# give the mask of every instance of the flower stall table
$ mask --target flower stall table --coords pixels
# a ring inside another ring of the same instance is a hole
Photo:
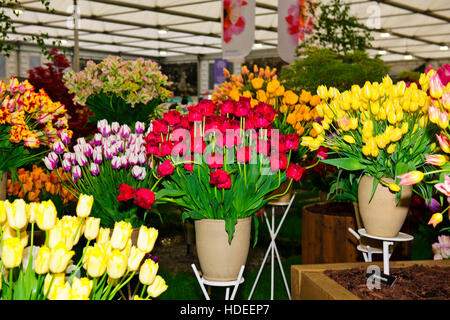
[[[271,301],[274,297],[274,263],[275,253],[277,258],[282,276],[285,286],[287,294],[290,301],[291,297],[289,287],[287,283],[286,277],[284,273],[282,264],[275,241],[278,234],[280,230],[286,216],[290,209],[295,197],[295,193],[294,192],[289,202],[269,202],[269,204],[272,208],[271,225],[270,224],[266,213],[264,210],[264,216],[271,238],[271,242],[267,250],[264,258],[256,278],[248,299],[250,300],[252,296],[258,282],[260,276],[264,267],[266,261],[268,257],[269,251],[271,254]],[[275,232],[275,206],[287,207],[277,228]]]
[[[222,287],[226,287],[225,300],[234,300],[237,290],[240,284],[244,283],[244,278],[242,277],[245,266],[243,264],[240,270],[238,277],[235,281],[215,281],[207,280],[200,276],[200,275],[194,263],[191,266],[195,274],[206,300],[211,300],[205,288],[205,285],[212,286]],[[229,297],[230,287],[234,286],[233,293]]]
[[[383,242],[383,274],[389,276],[390,274],[389,265],[389,261],[391,254],[389,251],[389,246],[394,244],[394,242],[398,242],[409,241],[413,240],[413,236],[410,235],[405,233],[399,232],[397,236],[395,237],[390,238],[380,237],[368,234],[365,229],[366,228],[362,228],[358,230],[358,233],[362,236],[368,237],[373,239],[382,240]]]

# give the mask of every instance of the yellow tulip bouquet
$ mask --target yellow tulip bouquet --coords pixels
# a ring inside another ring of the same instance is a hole
[[[0,287],[2,300],[114,300],[122,287],[128,283],[138,272],[140,282],[143,286],[140,294],[134,295],[134,299],[143,299],[156,298],[167,289],[164,279],[157,274],[158,262],[146,257],[153,249],[158,233],[157,229],[141,226],[136,245],[131,244],[131,224],[123,221],[117,222],[110,237],[111,229],[100,228],[100,218],[89,217],[93,201],[93,196],[81,195],[76,208],[76,216],[67,215],[58,220],[55,205],[50,201],[27,203],[22,199],[18,199],[11,203],[7,200],[0,202],[1,246],[0,272],[1,276]],[[71,262],[75,252],[73,248],[80,240],[83,234],[87,242],[82,252],[82,256],[76,266]],[[35,225],[46,234],[44,243],[39,247],[33,245]],[[28,236],[27,227],[31,223],[31,232]],[[29,247],[27,247],[29,237],[31,242]]]
[[[341,169],[353,171],[358,170],[365,174],[374,177],[374,184],[372,196],[378,183],[388,186],[392,192],[398,192],[396,199],[400,199],[401,184],[398,176],[410,171],[425,167],[425,156],[433,151],[432,140],[435,130],[428,125],[427,94],[413,83],[408,88],[403,81],[393,84],[390,78],[386,76],[381,83],[373,82],[366,82],[362,88],[357,85],[352,86],[351,90],[339,92],[336,88],[321,86],[317,90],[319,97],[325,102],[315,107],[322,120],[314,126],[318,137],[303,137],[300,145],[307,146],[312,150],[317,150],[321,145],[331,149],[330,158],[322,161],[328,164],[333,165]],[[388,182],[385,178],[391,178],[395,182]]]
[[[435,154],[427,155],[424,160],[425,164],[432,166],[432,170],[413,170],[401,176],[401,184],[406,185],[415,185],[421,191],[421,195],[429,205],[433,214],[428,223],[435,227],[443,221],[443,214],[449,210],[448,203],[450,199],[450,165],[449,161],[450,147],[449,116],[450,106],[450,65],[440,66],[437,70],[429,69],[421,75],[419,80],[422,90],[428,92],[428,99],[427,101],[429,125],[438,131],[432,140],[439,143],[439,151]],[[448,227],[440,231],[450,230]],[[447,206],[445,202],[445,197],[447,200]]]

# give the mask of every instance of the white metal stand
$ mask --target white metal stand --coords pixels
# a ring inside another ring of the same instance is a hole
[[[237,280],[233,281],[226,281],[224,282],[207,280],[200,276],[195,264],[192,264],[191,266],[195,274],[206,300],[211,300],[206,290],[205,285],[212,286],[222,287],[226,287],[225,300],[234,300],[237,290],[239,285],[244,282],[244,278],[242,277],[245,266],[242,264]],[[229,295],[230,291],[230,287],[234,287],[234,289],[230,297]]]
[[[384,274],[389,275],[390,275],[389,262],[391,255],[389,251],[389,246],[394,244],[394,242],[400,242],[409,241],[413,240],[413,236],[400,232],[399,233],[396,237],[390,238],[380,237],[368,234],[364,228],[358,230],[358,233],[362,236],[379,240],[383,240],[383,270]]]
[[[248,299],[250,300],[252,296],[258,282],[263,269],[270,251],[271,254],[271,300],[275,299],[274,298],[274,263],[275,253],[277,258],[279,266],[285,286],[287,294],[291,301],[291,297],[289,287],[287,283],[283,268],[276,244],[275,242],[277,235],[280,230],[286,216],[293,202],[295,197],[295,192],[291,198],[289,202],[282,203],[268,202],[272,207],[271,226],[266,213],[264,210],[264,216],[271,238],[271,242],[267,250],[264,258],[256,278]],[[277,228],[275,232],[275,206],[287,206],[287,207]]]
[[[362,252],[364,259],[365,262],[372,262],[372,255],[375,254],[382,254],[383,252],[382,250],[376,249],[371,248],[369,245],[362,246],[360,243],[357,247],[357,250],[361,252]],[[360,235],[351,228],[348,228],[348,231],[353,234],[358,241],[360,240]]]

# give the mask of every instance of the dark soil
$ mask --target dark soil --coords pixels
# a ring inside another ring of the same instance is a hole
[[[339,202],[331,201],[329,202],[313,205],[309,207],[308,206],[308,211],[312,212],[313,213],[330,215],[341,216],[353,216],[355,215],[353,205],[352,203],[344,202]]]
[[[426,266],[416,264],[410,267],[400,268],[392,268],[390,274],[398,278],[391,287],[382,284],[380,289],[375,289],[371,290],[367,287],[365,274],[367,270],[363,267],[345,270],[326,270],[324,273],[358,297],[365,300],[450,300],[450,267]]]

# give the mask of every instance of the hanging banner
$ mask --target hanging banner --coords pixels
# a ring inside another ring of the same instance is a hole
[[[313,28],[313,18],[309,7],[315,4],[312,0],[278,0],[278,52],[282,60],[290,63],[296,58],[296,49],[300,41],[304,40],[306,35],[312,32]]]
[[[214,62],[214,85],[219,85],[223,83],[227,80],[224,74],[223,68],[227,68],[227,60],[223,59],[215,59]]]
[[[222,44],[223,58],[233,62],[243,62],[244,58],[249,54],[253,46],[255,29],[255,0],[223,0],[222,3],[223,7],[222,14]]]

